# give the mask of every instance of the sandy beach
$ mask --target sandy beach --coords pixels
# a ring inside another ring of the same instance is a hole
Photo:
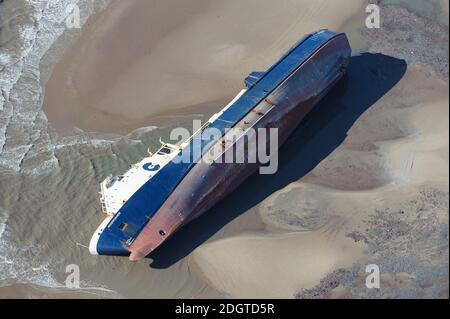
[[[443,16],[448,18],[448,2],[435,0],[428,5],[407,6],[400,1],[380,1],[384,19],[380,30],[367,30],[364,25],[366,1],[257,0],[111,1],[106,9],[91,15],[78,36],[54,63],[48,81],[42,84],[41,118],[47,120],[50,146],[30,159],[25,156],[21,164],[40,161],[43,153],[54,155],[56,168],[44,174],[32,174],[0,168],[0,196],[0,274],[0,298],[417,298],[448,298],[449,144],[448,24],[442,23]],[[192,119],[203,119],[218,111],[243,88],[243,80],[250,72],[264,70],[305,34],[323,28],[347,32],[354,50],[348,73],[313,111],[281,149],[279,171],[273,176],[255,175],[203,216],[184,227],[146,260],[131,264],[126,258],[94,257],[84,247],[103,217],[98,199],[98,185],[107,175],[119,173],[146,155],[147,148],[154,149],[174,126],[192,127]],[[64,288],[66,264],[80,265],[83,290],[72,291]],[[366,267],[369,263],[380,266],[382,289],[366,289]],[[9,135],[5,145],[17,140]]]
[[[224,238],[197,248],[191,259],[212,285],[234,297],[241,298],[261,297],[288,298],[294,295],[300,298],[321,297],[365,296],[364,285],[364,264],[371,264],[375,259],[382,269],[395,269],[402,257],[406,257],[411,249],[415,258],[435,262],[441,266],[445,265],[447,247],[437,243],[445,241],[444,228],[434,229],[432,219],[444,226],[448,219],[448,142],[446,138],[448,126],[448,83],[435,81],[425,88],[420,84],[431,79],[412,66],[395,88],[361,116],[350,130],[344,142],[302,179],[290,183],[264,200],[257,206],[258,214],[266,226],[265,231]],[[432,297],[431,290],[421,286],[416,293],[423,297]],[[412,283],[417,279],[414,267],[406,272]],[[393,274],[386,274],[386,285],[392,285]],[[301,152],[292,159],[297,164],[302,163]],[[385,294],[392,297],[399,297],[393,289]],[[342,270],[356,265],[360,266],[342,274]],[[385,255],[398,253],[395,261]],[[403,282],[404,286],[413,286],[411,282]],[[441,297],[449,292],[444,287]]]
[[[167,1],[113,1],[107,11],[93,17],[77,42],[56,66],[45,90],[44,109],[50,120],[61,126],[73,126],[89,131],[123,132],[150,125],[160,125],[160,119],[157,115],[177,114],[182,108],[206,105],[211,111],[218,110],[241,90],[243,80],[250,72],[267,68],[306,33],[322,28],[338,29],[341,25],[361,8],[364,1],[353,0],[338,4],[330,4],[324,1],[284,1],[281,5],[268,1],[202,1],[196,0],[182,1],[171,0]],[[248,18],[249,11],[256,18]]]

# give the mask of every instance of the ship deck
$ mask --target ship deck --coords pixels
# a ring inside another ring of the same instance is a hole
[[[170,162],[133,194],[109,223],[105,230],[110,236],[101,236],[100,241],[104,240],[103,248],[113,245],[118,250],[122,249],[124,254],[128,252],[122,247],[117,247],[117,241],[131,243],[185,176],[193,167],[200,158],[191,158],[191,162]],[[305,62],[313,54],[328,42],[340,34],[324,30],[307,36],[300,41],[274,65],[254,81],[246,92],[219,115],[209,126],[218,130],[224,135],[227,129],[231,128],[265,99]],[[214,137],[202,137],[201,134],[193,137],[189,144],[181,152],[187,151],[191,154],[203,155],[207,151],[206,146],[211,145]],[[127,224],[127,231],[123,232],[121,225]],[[200,148],[198,152],[193,151],[195,147]],[[112,254],[117,254],[117,251],[111,251]]]

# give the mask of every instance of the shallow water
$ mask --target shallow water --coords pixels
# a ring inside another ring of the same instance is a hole
[[[189,297],[202,295],[207,288],[205,284],[188,275],[184,260],[165,270],[154,270],[149,267],[149,260],[135,265],[130,263],[127,258],[97,258],[91,256],[86,248],[93,231],[103,218],[98,199],[98,185],[108,174],[122,172],[129,165],[145,155],[146,149],[144,145],[126,142],[121,142],[111,145],[96,146],[89,144],[64,147],[55,152],[60,167],[51,173],[37,176],[26,176],[22,174],[2,174],[0,185],[3,194],[0,199],[3,209],[8,212],[3,221],[6,226],[1,238],[0,286],[11,282],[32,283],[50,287],[60,287],[66,278],[65,270],[67,265],[72,264],[80,265],[82,287],[87,288],[95,287],[112,289],[125,296],[170,297]]]
[[[188,268],[181,262],[166,270],[157,271],[150,268],[149,261],[138,264],[130,264],[126,258],[93,258],[85,248],[94,230],[103,218],[98,199],[99,184],[108,174],[118,174],[147,154],[147,149],[156,150],[160,136],[166,137],[170,127],[181,120],[168,119],[159,122],[160,128],[153,127],[141,128],[125,136],[77,132],[64,136],[57,134],[48,124],[45,116],[42,112],[42,84],[48,76],[54,63],[75,38],[77,32],[70,31],[58,38],[64,18],[62,12],[71,0],[63,2],[53,1],[38,3],[49,10],[42,16],[36,16],[45,30],[39,33],[30,26],[30,36],[36,36],[33,54],[27,57],[27,65],[19,63],[20,69],[3,69],[0,78],[1,85],[18,80],[16,87],[10,86],[12,99],[0,105],[0,133],[4,134],[4,140],[0,140],[0,200],[0,287],[16,283],[33,284],[51,288],[64,288],[67,264],[79,265],[81,273],[81,288],[94,290],[107,297],[190,297],[216,294],[209,291],[204,283],[187,274]],[[9,0],[7,4],[11,10],[25,6],[17,12],[25,17],[33,16],[43,8],[32,6],[26,1]],[[2,63],[27,54],[17,50],[18,55],[2,45]],[[82,16],[87,17],[92,11],[92,2],[83,1]],[[22,21],[18,19],[9,25],[14,36]],[[8,18],[6,8],[2,3],[0,25]],[[3,28],[1,38],[3,45],[8,39],[7,28]],[[190,115],[184,118],[186,124],[192,120]],[[22,40],[17,38],[19,48]],[[110,290],[119,292],[111,294]]]

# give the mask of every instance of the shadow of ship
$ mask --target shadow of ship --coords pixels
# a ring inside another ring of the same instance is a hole
[[[407,69],[406,61],[379,54],[372,54],[366,53],[351,58],[347,73],[343,78],[317,106],[310,113],[279,150],[279,169],[275,175],[262,175],[255,173],[226,198],[200,217],[184,226],[147,257],[153,259],[150,267],[158,269],[167,268],[176,263],[189,254],[197,247],[206,241],[227,224],[274,193],[289,184],[300,179],[306,175],[339,146],[345,139],[348,131],[360,116],[400,81]]]

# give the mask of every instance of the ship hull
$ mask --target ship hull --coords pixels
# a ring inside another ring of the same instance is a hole
[[[344,74],[351,54],[351,50],[346,35],[341,34],[326,43],[313,54],[280,85],[248,114],[235,124],[234,128],[253,132],[244,138],[237,140],[235,144],[225,150],[222,158],[233,158],[229,152],[233,152],[240,147],[239,143],[251,144],[259,138],[258,133],[262,129],[278,128],[278,145],[281,146],[284,142],[320,100]],[[223,163],[199,161],[187,174],[140,232],[136,239],[126,248],[130,253],[129,259],[135,261],[142,259],[159,246],[182,226],[207,211],[240,185],[243,181],[256,172],[262,163],[235,162]],[[253,156],[257,149],[246,149],[246,159]],[[248,130],[249,122],[254,124],[250,126],[254,131]],[[222,144],[226,136],[217,142]]]

